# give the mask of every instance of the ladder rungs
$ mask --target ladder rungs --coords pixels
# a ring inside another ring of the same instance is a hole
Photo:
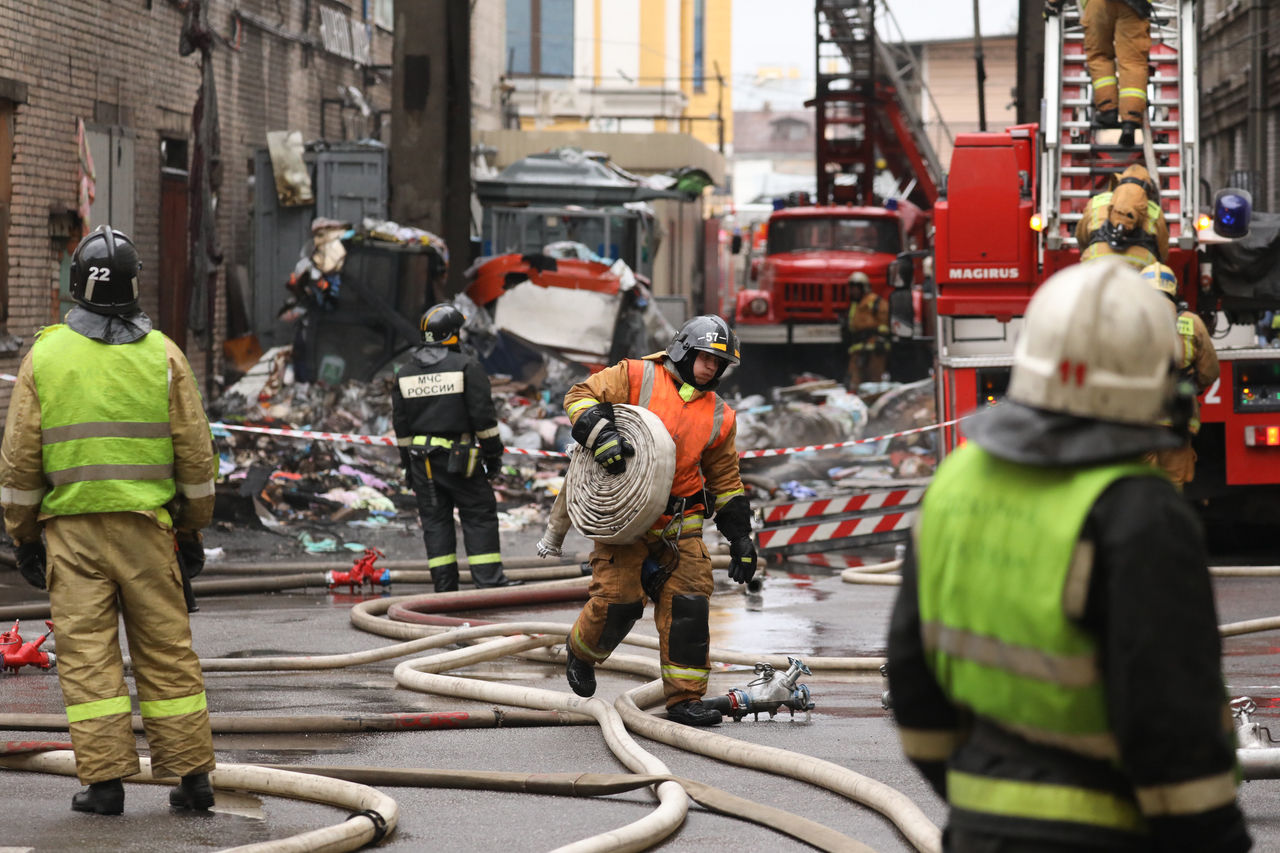
[[[1158,120],[1156,121],[1149,121],[1149,125],[1153,130],[1170,129],[1176,129],[1180,126],[1177,121],[1167,120]],[[1063,128],[1078,128],[1080,129],[1093,127],[1090,121],[1064,121],[1060,123]]]
[[[1060,191],[1060,197],[1066,199],[1074,198],[1079,199],[1091,198],[1098,191],[1090,190],[1082,190],[1064,189]],[[1173,189],[1163,189],[1160,194],[1162,198],[1181,198],[1181,191]]]
[[[1163,98],[1157,98],[1155,99],[1148,99],[1148,106],[1179,107],[1181,102],[1177,99]],[[1083,99],[1063,99],[1060,104],[1065,107],[1086,107],[1092,105],[1092,101]]]
[[[1174,84],[1178,83],[1180,78],[1176,76],[1153,75],[1148,78],[1148,84]],[[1091,78],[1087,75],[1074,75],[1072,76],[1064,76],[1061,81],[1065,84],[1070,84],[1081,85],[1091,83]]]
[[[1060,150],[1066,153],[1091,153],[1097,149],[1112,150],[1128,150],[1115,145],[1080,143],[1068,143],[1060,146]],[[1171,153],[1179,151],[1181,147],[1173,143],[1160,143],[1151,145],[1154,152]]]
[[[1111,167],[1061,167],[1060,174],[1074,176],[1083,176],[1113,174],[1122,172],[1127,167],[1118,165]],[[1181,174],[1181,169],[1177,167],[1157,167],[1158,175],[1171,176],[1177,176]]]

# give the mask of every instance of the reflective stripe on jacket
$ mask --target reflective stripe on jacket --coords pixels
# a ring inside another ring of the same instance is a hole
[[[676,465],[671,490],[671,495],[682,496],[692,495],[703,488],[703,478],[700,466],[703,451],[720,443],[732,432],[736,413],[714,392],[697,395],[690,401],[685,400],[667,370],[653,360],[630,359],[626,361],[629,386],[629,403],[652,410],[663,422],[676,444]]]
[[[110,345],[95,341],[61,324],[42,329],[32,349],[33,376],[40,402],[43,469],[51,487],[42,500],[41,513],[56,516],[103,512],[159,510],[175,496],[174,457],[169,408],[169,374],[164,335],[153,331],[131,344]],[[115,380],[107,387],[97,379],[106,374]]]
[[[1100,495],[1117,479],[1133,476],[1161,476],[1156,469],[1140,464],[1110,464],[1081,469],[1018,465],[995,458],[970,442],[958,450],[940,468],[924,499],[919,532],[919,607],[923,645],[930,670],[949,699],[1008,732],[1092,758],[1117,758],[1118,750],[1110,727],[1095,638],[1078,624],[1088,586],[1088,563],[1077,565],[1077,543],[1085,518]],[[965,778],[949,793],[953,806],[969,811],[1044,820],[1071,820],[1126,831],[1140,829],[1133,797],[1106,791]],[[1074,814],[1065,802],[1092,802],[1089,812]]]

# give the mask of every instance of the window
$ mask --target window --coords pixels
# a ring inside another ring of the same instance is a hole
[[[694,91],[700,93],[705,92],[705,47],[706,31],[705,22],[706,0],[695,0],[693,13],[694,17],[693,28],[693,79]]]
[[[897,254],[902,249],[895,219],[858,219],[815,217],[797,217],[789,219],[776,219],[770,223],[768,231],[768,254],[827,250]]]
[[[374,0],[372,13],[374,22],[378,27],[389,31],[393,30],[394,24],[394,0]]]
[[[537,76],[568,77],[573,76],[574,18],[574,0],[507,0],[507,68],[509,74]]]

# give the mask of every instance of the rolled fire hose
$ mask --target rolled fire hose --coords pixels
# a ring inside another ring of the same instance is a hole
[[[303,851],[351,851],[375,843],[394,831],[398,821],[398,804],[391,798],[369,786],[309,774],[243,764],[221,764],[209,774],[214,788],[231,789],[304,800],[340,807],[352,811],[352,816],[338,824],[284,838],[230,848],[238,853],[293,853]],[[72,750],[0,755],[0,768],[75,776],[75,759]],[[158,780],[151,776],[149,758],[140,757],[141,771],[125,781],[173,785],[172,780]]]
[[[637,406],[614,404],[614,427],[635,448],[635,455],[626,458],[626,470],[620,474],[608,474],[587,449],[578,446],[572,454],[564,485],[552,509],[544,535],[537,545],[540,556],[559,555],[570,524],[586,537],[602,544],[626,544],[638,540],[666,508],[675,471],[675,444],[660,418],[648,409]]]

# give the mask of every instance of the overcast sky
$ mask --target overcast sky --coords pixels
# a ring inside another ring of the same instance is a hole
[[[767,99],[777,108],[799,107],[802,101],[812,95],[814,18],[812,0],[733,0],[733,80],[735,109],[754,109]],[[912,41],[970,36],[973,31],[973,3],[956,0],[889,0],[889,5],[905,39]],[[983,36],[1015,33],[1018,0],[979,0]],[[763,67],[797,68],[799,79],[757,81],[756,71]],[[894,29],[881,12],[877,17],[879,30],[886,37],[894,36]]]

